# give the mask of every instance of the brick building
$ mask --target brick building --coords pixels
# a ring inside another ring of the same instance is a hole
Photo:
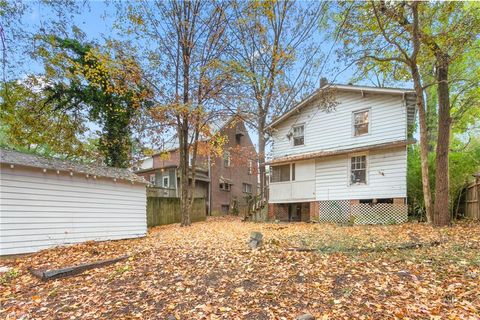
[[[196,178],[195,197],[206,198],[207,210],[208,215],[216,215],[232,213],[237,210],[241,211],[246,206],[248,198],[256,195],[258,189],[257,166],[257,154],[244,123],[239,116],[233,116],[224,124],[219,126],[218,133],[226,138],[222,156],[198,155],[196,163]],[[165,196],[176,197],[180,196],[179,167],[179,151],[176,147],[156,154],[151,157],[144,159],[140,170],[135,171],[138,175],[142,176],[153,185],[163,190]]]

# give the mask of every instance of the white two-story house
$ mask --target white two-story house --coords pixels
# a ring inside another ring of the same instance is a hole
[[[415,93],[410,90],[333,84],[322,87],[271,123],[269,127],[273,141],[272,157],[270,161],[269,218],[287,221],[325,221],[360,224],[387,223],[399,223],[407,220],[406,189],[407,161],[407,145],[413,143],[414,139],[409,139],[415,119],[416,108]],[[325,109],[325,100],[329,95],[335,102],[335,108]]]

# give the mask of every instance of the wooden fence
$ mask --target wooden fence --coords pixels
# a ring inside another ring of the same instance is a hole
[[[147,226],[150,227],[175,223],[180,223],[181,221],[180,199],[171,197],[147,197]],[[192,222],[204,221],[206,218],[205,198],[196,198],[194,201],[190,217]]]
[[[147,197],[175,197],[177,196],[176,191],[176,189],[172,188],[167,188],[152,186],[148,186],[147,189]]]
[[[476,220],[480,220],[480,177],[478,177],[475,182],[469,185],[466,190],[465,215],[466,218]]]

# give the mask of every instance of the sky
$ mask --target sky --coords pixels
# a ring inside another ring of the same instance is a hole
[[[97,41],[101,43],[103,38],[113,35],[113,26],[115,22],[115,10],[114,6],[103,1],[90,1],[86,0],[86,7],[79,16],[78,14],[73,15],[73,23],[81,29],[85,33],[87,40]],[[323,50],[325,54],[330,53],[323,69],[324,76],[328,79],[334,79],[336,83],[348,83],[353,75],[354,69],[350,68],[340,73],[336,71],[332,71],[332,67],[338,67],[342,69],[346,65],[336,61],[334,50],[339,46],[334,46],[332,51],[332,41],[325,41],[319,38],[319,42],[324,41],[324,46]],[[24,24],[30,26],[34,29],[43,23],[51,20],[53,15],[51,11],[46,11],[44,7],[38,5],[32,7],[30,11],[23,18]],[[31,70],[37,70],[42,71],[41,66],[37,64],[36,66],[31,66]]]
[[[105,37],[112,36],[114,31],[113,27],[115,20],[115,9],[112,4],[108,5],[103,1],[86,1],[87,8],[84,8],[80,14],[74,14],[70,17],[74,24],[84,32],[87,40],[101,43]],[[332,41],[326,41],[319,37],[316,41],[324,41],[322,50],[327,57],[324,62],[323,71],[321,76],[326,78],[330,81],[344,84],[349,83],[354,74],[354,68],[349,68],[340,73],[334,70],[336,68],[341,70],[345,67],[344,63],[337,61],[334,50],[338,48],[338,44],[333,44]],[[33,30],[46,23],[47,23],[55,17],[53,13],[40,5],[36,5],[31,7],[29,12],[23,16],[22,22]],[[41,73],[43,69],[42,65],[33,60],[23,72],[26,74],[31,73]],[[254,130],[249,130],[252,140],[256,143],[258,137]],[[367,81],[362,83],[366,85],[373,85]],[[92,123],[92,129],[96,128]]]

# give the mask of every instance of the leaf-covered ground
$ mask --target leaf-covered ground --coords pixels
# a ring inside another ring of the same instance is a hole
[[[0,261],[0,265],[11,267],[11,271],[0,275],[0,318],[13,319],[269,319],[292,319],[308,311],[319,319],[382,318],[441,319],[480,318],[480,224],[460,224],[450,228],[438,229],[422,224],[408,224],[393,226],[362,226],[348,227],[332,225],[298,223],[286,224],[264,223],[245,223],[233,218],[214,218],[187,228],[173,225],[155,228],[143,239],[88,243],[42,251],[38,254]],[[64,279],[42,282],[29,274],[28,267],[49,269],[120,256],[127,253],[132,256],[129,260]],[[264,244],[259,250],[250,250],[246,242],[251,231],[261,231],[264,236]],[[413,243],[431,244],[440,241],[440,245],[422,247],[414,249],[395,249],[400,246]],[[312,252],[290,251],[291,248],[320,249]]]

